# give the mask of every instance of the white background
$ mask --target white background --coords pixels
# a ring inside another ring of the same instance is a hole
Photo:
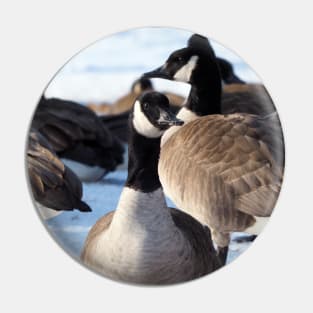
[[[2,1],[0,11],[1,53],[0,57],[1,93],[1,213],[0,226],[1,270],[0,277],[1,295],[0,312],[100,312],[115,311],[157,312],[161,310],[219,312],[263,312],[267,311],[312,312],[312,213],[312,122],[312,23],[310,1],[293,1],[291,5],[284,1],[165,1],[83,1],[67,1]],[[151,25],[177,26],[203,33],[219,41],[237,52],[260,76],[271,94],[281,116],[286,140],[286,171],[283,189],[271,221],[265,231],[251,248],[236,261],[218,272],[194,282],[173,287],[151,288],[130,286],[109,281],[85,269],[65,254],[49,236],[39,221],[33,208],[26,184],[23,154],[27,127],[39,95],[58,68],[77,51],[104,35],[134,27]]]

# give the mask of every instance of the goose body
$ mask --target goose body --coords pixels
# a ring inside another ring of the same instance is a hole
[[[56,215],[65,210],[65,211],[77,209],[84,212],[92,211],[87,204],[81,200],[82,196],[82,186],[80,181],[74,173],[70,169],[66,167],[53,151],[50,145],[44,137],[39,133],[33,130],[30,131],[27,153],[27,165],[30,184],[35,201],[37,202],[40,215],[45,219],[47,219]]]
[[[241,85],[246,83],[242,80],[235,74],[233,66],[230,62],[225,59],[218,57],[216,57],[216,61],[217,61],[221,76],[223,82],[226,86],[230,84],[232,85],[235,84]]]
[[[43,96],[40,101],[34,115],[32,127],[42,133],[47,139],[58,156],[67,163],[79,178],[83,181],[92,181],[100,179],[106,173],[114,170],[117,166],[123,162],[123,156],[124,148],[118,139],[108,130],[97,116],[89,109],[74,102],[53,98],[47,99]]]
[[[259,128],[255,125],[261,122],[258,117],[251,115],[231,114],[229,115],[212,115],[199,118],[189,123],[169,138],[162,148],[159,165],[159,174],[165,193],[169,195],[176,205],[210,227],[215,232],[225,234],[225,239],[219,234],[216,241],[219,246],[224,246],[230,232],[237,231],[258,234],[261,228],[250,228],[258,221],[264,224],[264,219],[259,221],[257,217],[270,217],[280,190],[282,175],[282,168],[278,165],[284,163],[277,143],[273,148],[272,153],[263,131],[263,125]]]
[[[104,123],[105,127],[110,130],[110,132],[114,134],[121,142],[126,143],[128,142],[128,122],[130,111],[129,109],[128,111],[116,114],[99,116],[100,120]]]
[[[265,116],[272,113],[276,112],[276,110],[272,100],[264,86],[261,84],[239,84],[235,83],[237,84],[224,85],[223,90],[221,101],[222,103],[222,114],[241,113],[245,113],[252,114],[260,116]]]
[[[160,138],[165,129],[174,124],[181,123],[168,112],[168,100],[161,95],[153,92],[142,96],[135,104],[134,111],[130,119],[129,164],[128,177],[115,212],[110,212],[99,220],[92,228],[87,237],[82,255],[82,260],[86,265],[110,278],[127,282],[146,284],[168,284],[186,281],[202,276],[215,270],[221,266],[213,246],[209,229],[184,212],[167,207],[157,172],[157,164],[160,147]],[[155,107],[151,110],[144,107],[149,102]]]
[[[151,193],[142,193],[126,187],[122,192],[116,212],[111,212],[99,220],[92,228],[87,238],[82,258],[87,265],[109,278],[122,281],[145,284],[167,284],[187,281],[207,274],[218,268],[218,263],[211,239],[209,229],[204,227],[189,215],[176,209],[170,209],[166,206],[163,191],[159,189]],[[212,249],[208,254],[208,246]]]
[[[232,64],[226,60],[221,58],[216,58],[220,70],[223,86],[221,101],[221,114],[241,113],[245,113],[263,116],[270,114],[276,111],[274,104],[264,85],[255,83],[247,83],[240,79],[235,73]]]
[[[261,116],[242,113],[224,114],[221,99],[221,80],[215,55],[207,39],[197,35],[190,37],[187,48],[173,52],[164,65],[156,70],[146,74],[147,77],[162,77],[168,79],[184,81],[193,85],[185,105],[177,115],[186,124],[168,130],[162,137],[162,145],[159,163],[159,175],[166,194],[171,198],[176,205],[196,218],[203,223],[210,226],[215,243],[222,249],[227,247],[229,243],[229,233],[236,231],[244,231],[255,234],[259,233],[272,211],[281,187],[284,163],[284,151],[283,138],[277,113]]]

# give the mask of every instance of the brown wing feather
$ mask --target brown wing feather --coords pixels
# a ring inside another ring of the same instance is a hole
[[[48,143],[38,132],[30,131],[29,142],[27,153],[27,163],[33,189],[35,195],[43,195],[47,188],[53,188],[61,184],[65,168],[63,164],[52,151]]]
[[[272,157],[266,143],[261,140],[264,129],[260,127],[253,127],[258,117],[246,114],[232,114],[230,115],[213,115],[200,118],[184,126],[168,140],[161,150],[159,169],[162,182],[165,186],[165,190],[175,190],[177,201],[177,206],[197,217],[203,222],[208,224],[214,229],[225,231],[243,230],[254,222],[253,216],[257,211],[259,216],[270,215],[274,205],[271,199],[276,199],[278,194],[275,190],[279,191],[280,187],[283,169],[279,167]],[[261,212],[259,192],[268,196],[269,205]],[[194,213],[191,208],[196,208]]]
[[[244,212],[245,210],[249,214],[262,217],[267,217],[271,215],[274,206],[277,200],[279,194],[280,188],[279,184],[274,185],[268,184],[270,185],[261,186],[252,191],[244,194],[238,198],[237,203],[239,209]]]
[[[275,112],[270,114],[263,117],[255,118],[250,122],[256,130],[261,129],[258,132],[261,140],[266,144],[270,152],[272,157],[278,165],[279,167],[284,168],[284,141],[281,124],[277,113]]]
[[[27,163],[30,182],[35,200],[47,207],[57,210],[69,210],[78,209],[82,211],[91,211],[88,205],[81,201],[82,193],[82,187],[81,183],[75,174],[63,164],[52,150],[50,145],[44,137],[39,133],[31,129],[27,152]]]

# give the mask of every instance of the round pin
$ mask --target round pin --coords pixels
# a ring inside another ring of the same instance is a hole
[[[70,59],[56,74],[41,95],[30,125],[26,155],[29,186],[39,215],[49,232],[65,251],[88,268],[108,278],[121,282],[149,285],[165,285],[185,282],[206,276],[222,268],[243,253],[255,240],[269,220],[280,192],[284,170],[284,139],[278,113],[268,92],[255,72],[235,53],[209,37],[181,29],[146,27],[118,33],[95,42]]]

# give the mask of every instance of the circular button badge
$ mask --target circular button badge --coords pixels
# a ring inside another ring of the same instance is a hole
[[[217,42],[200,34],[173,28],[151,28],[147,27],[121,32],[98,41],[78,53],[59,70],[42,94],[31,121],[28,137],[26,156],[29,183],[36,208],[45,226],[62,248],[88,268],[108,278],[121,282],[148,285],[165,285],[187,282],[214,272],[231,262],[247,249],[263,229],[271,215],[280,192],[284,170],[284,141],[278,113],[268,92],[254,71],[237,55]]]

